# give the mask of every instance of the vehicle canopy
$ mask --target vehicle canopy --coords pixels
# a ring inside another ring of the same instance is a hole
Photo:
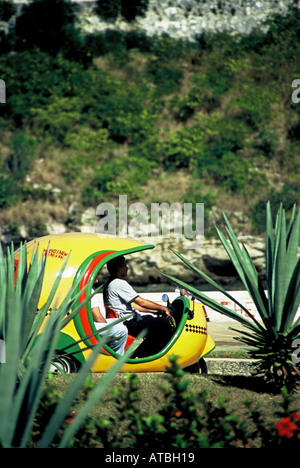
[[[154,245],[127,238],[107,236],[102,234],[84,233],[68,233],[64,234],[51,235],[38,238],[28,243],[27,248],[29,262],[33,251],[38,247],[40,256],[45,254],[48,250],[47,268],[46,269],[39,304],[39,308],[46,302],[52,287],[67,258],[68,258],[67,264],[65,268],[58,288],[54,297],[53,301],[57,306],[62,301],[76,280],[82,276],[78,290],[82,292],[78,302],[81,303],[91,294],[94,282],[99,271],[108,261],[117,256],[123,255],[154,248]],[[89,304],[83,306],[79,314],[75,317],[74,322],[77,331],[81,338],[88,336],[96,332]],[[97,338],[94,335],[87,340],[93,345],[97,343]],[[15,253],[15,261],[16,267],[18,262],[18,252]]]

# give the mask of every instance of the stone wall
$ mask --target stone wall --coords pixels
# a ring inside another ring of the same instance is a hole
[[[79,23],[83,31],[89,32],[102,31],[110,28],[126,31],[138,28],[143,31],[149,36],[159,35],[166,33],[171,37],[192,40],[198,35],[204,32],[230,31],[231,33],[248,34],[255,27],[260,25],[271,13],[279,13],[283,15],[287,12],[288,6],[293,4],[299,6],[300,0],[150,0],[147,15],[143,18],[139,18],[132,24],[128,24],[120,18],[113,22],[100,21],[94,11],[94,0],[72,0],[81,5],[81,11],[79,18]],[[18,11],[29,1],[23,0],[14,2],[18,7]]]
[[[248,34],[255,27],[260,25],[270,14],[275,13],[285,14],[289,5],[297,3],[293,0],[178,0],[150,0],[147,14],[145,18],[138,18],[134,25],[129,25],[120,19],[113,23],[101,22],[93,13],[93,6],[94,2],[80,2],[82,6],[81,25],[84,30],[89,32],[100,31],[109,28],[117,28],[123,30],[129,30],[137,27],[144,31],[148,36],[160,35],[166,32],[170,37],[177,38],[182,38],[193,40],[195,36],[205,32],[228,31],[235,33]]]

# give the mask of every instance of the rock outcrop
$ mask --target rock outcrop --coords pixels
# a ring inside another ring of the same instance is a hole
[[[150,0],[145,17],[137,17],[133,23],[129,24],[120,18],[113,22],[100,21],[94,12],[94,1],[81,1],[82,8],[80,18],[80,25],[85,32],[94,32],[109,29],[115,29],[126,31],[138,28],[149,36],[168,34],[171,38],[193,40],[196,36],[206,32],[220,32],[227,31],[234,34],[249,34],[256,27],[260,27],[267,18],[273,13],[285,14],[289,5],[296,3],[291,0],[270,0],[266,1],[248,0],[208,0]]]
[[[153,244],[156,248],[133,254],[128,257],[130,272],[130,282],[136,286],[148,287],[152,285],[153,290],[164,290],[167,281],[160,272],[166,273],[191,284],[199,286],[203,285],[207,288],[207,283],[197,274],[180,260],[173,251],[177,252],[187,259],[199,269],[215,280],[230,288],[239,289],[239,281],[238,276],[224,248],[219,240],[214,238],[206,239],[204,234],[204,239],[190,240],[183,237],[176,237],[158,235],[149,237],[132,235],[126,236],[136,238],[146,243]],[[54,222],[47,224],[46,231],[54,235],[66,232],[97,232],[97,219],[94,209],[90,208],[77,217],[77,222],[70,225]],[[260,275],[264,278],[264,240],[259,237],[239,235],[239,239],[246,247]],[[3,245],[9,245],[13,240],[17,248],[19,241],[30,240],[30,236],[25,226],[19,226],[18,237],[4,227],[0,232],[0,240]]]
[[[189,248],[190,241],[185,241],[158,237],[149,239],[155,245],[155,249],[151,250],[147,250],[138,254],[132,254],[129,259],[130,275],[131,282],[142,286],[152,284],[157,288],[162,284],[166,282],[165,278],[160,274],[160,271],[173,276],[187,283],[199,286],[203,285],[208,286],[206,282],[200,276],[187,266],[174,254],[173,250],[179,253],[199,269],[218,282],[235,289],[240,287],[237,273],[220,241],[214,239],[204,240],[203,244],[194,249]],[[264,278],[264,243],[262,239],[249,236],[245,236],[239,240],[244,243],[260,275]]]

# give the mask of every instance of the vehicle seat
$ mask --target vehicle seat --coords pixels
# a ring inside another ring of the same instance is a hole
[[[106,314],[106,318],[118,318],[117,316],[117,312],[112,308],[106,305],[105,306]],[[125,345],[125,349],[127,349],[133,342],[136,338],[134,336],[130,335],[128,335],[127,340]]]

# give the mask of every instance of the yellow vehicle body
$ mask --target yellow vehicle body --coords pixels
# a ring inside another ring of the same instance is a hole
[[[120,255],[128,255],[132,253],[154,248],[153,244],[146,244],[140,241],[119,237],[114,237],[97,234],[79,233],[70,233],[45,236],[28,243],[28,263],[34,249],[39,246],[39,255],[44,255],[48,249],[48,257],[39,304],[39,309],[46,302],[57,276],[61,270],[66,259],[69,255],[67,266],[64,271],[53,301],[56,306],[63,300],[77,278],[81,277],[79,289],[82,293],[78,301],[80,305],[91,293],[94,281],[101,268],[111,259]],[[193,365],[214,348],[214,342],[207,332],[207,323],[203,305],[190,300],[185,296],[180,296],[173,301],[177,307],[179,315],[178,326],[170,342],[158,354],[143,358],[128,359],[122,368],[122,372],[163,372],[169,363],[169,356],[174,355],[179,356],[179,364],[184,368]],[[74,344],[72,350],[76,350],[75,358],[77,366],[86,361],[92,350],[86,348],[95,345],[99,339],[97,335],[91,336],[96,330],[93,320],[90,304],[86,303],[82,308],[79,314],[61,330],[58,348]],[[91,370],[95,372],[106,372],[119,358],[106,344]],[[15,255],[16,267],[18,262],[18,251]]]

